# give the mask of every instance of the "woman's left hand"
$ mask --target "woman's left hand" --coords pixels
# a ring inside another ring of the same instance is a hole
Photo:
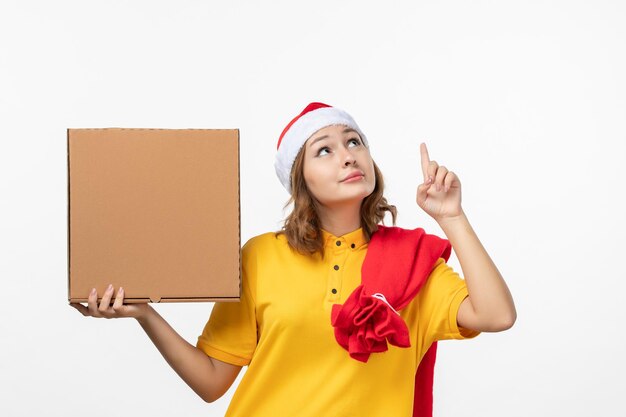
[[[459,179],[453,172],[448,170],[445,166],[438,165],[436,161],[430,161],[425,142],[420,145],[422,170],[424,177],[424,183],[418,186],[416,201],[421,208],[438,222],[459,216],[463,213],[461,206],[461,184]]]

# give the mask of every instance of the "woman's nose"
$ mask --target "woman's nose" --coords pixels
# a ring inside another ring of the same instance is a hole
[[[350,163],[354,164],[356,160],[355,159],[354,155],[348,150],[343,150],[342,158],[344,162],[345,166],[346,165]]]

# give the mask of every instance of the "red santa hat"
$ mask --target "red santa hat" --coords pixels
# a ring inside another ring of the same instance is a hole
[[[353,129],[358,132],[364,145],[369,147],[366,137],[351,116],[343,110],[320,102],[312,102],[305,107],[303,111],[289,122],[280,135],[277,146],[277,151],[274,164],[276,173],[280,181],[291,195],[291,170],[296,157],[301,148],[314,133],[323,128],[332,125],[344,125]]]

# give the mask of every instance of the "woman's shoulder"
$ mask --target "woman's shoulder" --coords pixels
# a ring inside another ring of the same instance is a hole
[[[280,246],[284,246],[286,242],[286,237],[282,234],[277,234],[277,232],[271,231],[256,235],[248,239],[244,245],[243,244],[242,250],[246,251],[255,250],[259,250],[271,248],[275,248]]]

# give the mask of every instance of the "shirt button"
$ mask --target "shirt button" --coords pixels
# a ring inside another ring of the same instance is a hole
[[[340,241],[336,241],[336,245],[339,246],[341,245],[341,242]]]
[[[334,269],[337,270],[339,269],[339,266],[338,265],[334,265]]]
[[[338,291],[334,288],[331,290],[333,294],[336,294],[337,292]]]
[[[355,244],[353,242],[351,245],[351,248],[355,248]]]

